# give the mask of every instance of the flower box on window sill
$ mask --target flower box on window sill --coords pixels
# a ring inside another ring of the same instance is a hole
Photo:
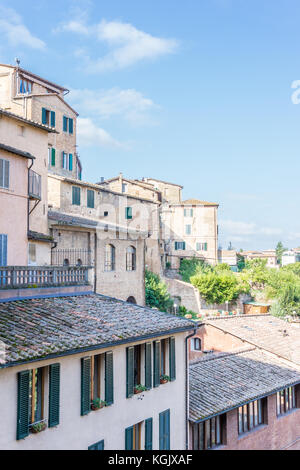
[[[44,422],[39,422],[30,425],[30,432],[34,434],[40,433],[40,432],[44,431],[47,427],[46,423]]]
[[[170,381],[170,377],[166,375],[162,375],[160,378],[160,384],[164,384]]]
[[[105,401],[100,399],[95,399],[91,404],[91,410],[96,411],[100,409],[101,409],[107,405]]]
[[[138,394],[143,392],[147,390],[145,386],[141,385],[137,385],[134,389],[134,394]]]

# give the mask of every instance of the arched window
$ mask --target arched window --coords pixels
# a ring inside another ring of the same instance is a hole
[[[70,262],[69,264],[69,259],[64,259],[63,264],[63,266],[69,266]]]
[[[109,244],[108,243],[105,247],[105,271],[114,271],[115,269],[115,248],[113,245]]]
[[[127,302],[133,304],[137,304],[136,299],[132,296],[130,296],[127,300]]]
[[[131,246],[127,248],[126,257],[126,270],[129,271],[135,271],[136,269],[136,249],[132,246]]]
[[[82,266],[82,261],[83,260],[79,259],[77,261],[77,266]]]

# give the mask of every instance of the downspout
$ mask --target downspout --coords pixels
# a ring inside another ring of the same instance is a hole
[[[27,207],[28,208],[27,213],[27,235],[29,231],[29,223],[30,205],[29,193],[30,177],[30,170],[32,167],[35,159],[31,158],[31,164],[28,168],[28,179],[27,196],[28,200]]]
[[[185,349],[186,353],[185,362],[186,374],[185,381],[185,385],[186,407],[186,420],[185,418],[186,426],[186,450],[188,450],[189,446],[189,358],[188,341],[191,337],[195,336],[199,327],[203,325],[202,324],[198,324],[200,325],[195,326],[193,333],[192,333],[185,338]]]

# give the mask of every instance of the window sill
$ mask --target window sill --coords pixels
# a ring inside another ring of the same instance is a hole
[[[267,424],[262,424],[256,427],[251,430],[239,435],[238,436],[238,441],[243,439],[256,432],[262,430],[268,426]]]
[[[278,415],[277,414],[277,419],[280,419],[290,415],[296,411],[300,409],[298,408],[294,408],[290,410],[285,413]]]

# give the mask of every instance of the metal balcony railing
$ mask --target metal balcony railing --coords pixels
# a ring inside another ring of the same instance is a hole
[[[30,198],[35,199],[41,199],[41,176],[32,170],[29,170],[29,183],[28,194]]]
[[[9,266],[5,267],[0,267],[0,289],[26,288],[60,286],[67,286],[88,285],[88,278],[89,268],[80,266],[81,267],[41,266],[43,267],[33,266]]]
[[[91,266],[91,250],[87,249],[53,249],[51,253],[51,264],[55,266]]]

